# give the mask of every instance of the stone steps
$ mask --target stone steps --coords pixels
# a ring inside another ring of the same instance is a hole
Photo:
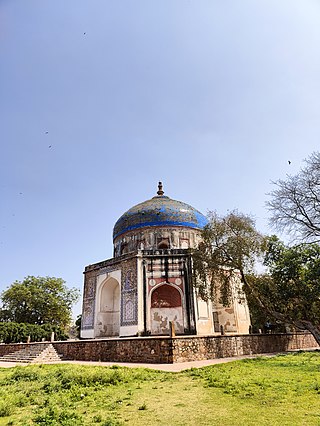
[[[8,354],[0,357],[0,361],[9,362],[14,362],[37,363],[44,363],[57,362],[61,361],[62,357],[63,356],[59,355],[51,343],[46,344],[40,344],[42,345],[33,344],[28,347]]]

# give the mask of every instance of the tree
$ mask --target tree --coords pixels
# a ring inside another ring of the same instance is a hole
[[[43,324],[50,324],[57,325],[64,327],[70,323],[72,306],[79,299],[79,290],[74,288],[68,289],[65,284],[65,281],[60,278],[48,277],[40,277],[28,276],[22,282],[18,281],[14,282],[10,287],[1,294],[2,306],[0,309],[0,320],[21,323],[25,323],[42,325]]]
[[[79,314],[77,317],[76,322],[75,320],[76,333],[78,338],[80,337],[81,327],[82,318],[82,314]]]
[[[292,176],[288,175],[286,179],[273,182],[278,187],[270,193],[271,199],[267,204],[272,214],[270,221],[278,230],[291,232],[296,236],[300,236],[303,242],[312,241],[318,241],[320,238],[320,152],[314,152],[306,161],[306,166],[300,170],[299,174]]]
[[[297,328],[309,330],[320,345],[320,247],[317,243],[309,244],[302,244],[291,247],[285,245],[276,237],[269,238],[265,259],[265,265],[268,266],[268,275],[261,278],[268,281],[266,286],[259,277],[256,281],[255,287],[268,310],[278,319],[293,325]]]
[[[291,324],[300,329],[308,329],[320,345],[320,247],[316,244],[302,245],[290,248],[286,247],[275,237],[264,237],[256,229],[252,218],[237,212],[233,212],[224,217],[219,217],[216,213],[211,213],[209,223],[202,232],[202,241],[198,248],[193,253],[194,276],[195,286],[203,299],[214,298],[221,285],[222,291],[220,302],[227,305],[231,287],[234,282],[234,276],[238,274],[243,285],[244,290],[269,317],[281,322]],[[256,260],[263,257],[268,270],[265,274],[257,274],[254,269]]]
[[[49,340],[53,331],[55,334],[55,340],[67,340],[68,337],[65,331],[60,327],[56,325],[49,324],[45,324],[41,325],[21,323],[9,322],[0,322],[0,342],[7,343],[13,343],[26,342],[29,340],[33,342],[41,341],[42,339]]]
[[[225,306],[229,301],[231,285],[234,281],[234,276],[239,274],[243,284],[248,285],[246,276],[253,272],[255,262],[264,251],[265,243],[265,238],[255,229],[255,225],[252,218],[236,211],[234,211],[224,217],[220,216],[213,212],[209,213],[209,223],[202,232],[202,241],[197,249],[193,251],[193,259],[195,284],[201,297],[205,300],[209,298],[214,299],[215,295],[220,293],[221,301]]]

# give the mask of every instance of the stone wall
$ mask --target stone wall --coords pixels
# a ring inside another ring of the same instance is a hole
[[[299,333],[297,334],[287,334],[247,335],[195,337],[184,337],[177,339],[173,339],[172,346],[173,362],[184,362],[197,360],[201,360],[257,354],[282,352],[292,350],[314,348],[318,346],[312,335],[308,333]]]
[[[63,355],[64,359],[73,360],[116,362],[156,363],[172,363],[172,342],[170,338],[145,338],[92,340],[67,342],[54,342],[53,344],[58,353]]]
[[[116,362],[155,363],[172,363],[247,355],[282,352],[291,350],[317,348],[318,346],[312,335],[307,333],[291,334],[244,335],[222,336],[185,336],[172,338],[166,337],[152,337],[94,340],[89,340],[54,342],[53,344],[58,353],[63,355],[64,359],[72,360]],[[2,344],[0,348],[0,356],[25,348],[29,344]]]

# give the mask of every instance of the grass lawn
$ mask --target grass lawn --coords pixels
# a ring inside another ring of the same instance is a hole
[[[120,367],[94,367],[67,364],[61,365],[39,365],[6,369],[0,369],[0,425],[63,425],[67,426],[94,425],[106,426],[127,425],[238,425],[320,425],[320,351],[238,361],[176,373],[171,373],[142,369],[135,369]]]

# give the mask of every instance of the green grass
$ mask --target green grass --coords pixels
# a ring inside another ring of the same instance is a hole
[[[273,357],[244,360],[176,373],[169,373],[144,369],[135,369],[115,367],[93,367],[67,364],[18,367],[7,369],[0,369],[0,425],[52,425],[79,426],[92,425],[109,426],[132,425],[237,425],[320,425],[320,352],[308,352]]]

